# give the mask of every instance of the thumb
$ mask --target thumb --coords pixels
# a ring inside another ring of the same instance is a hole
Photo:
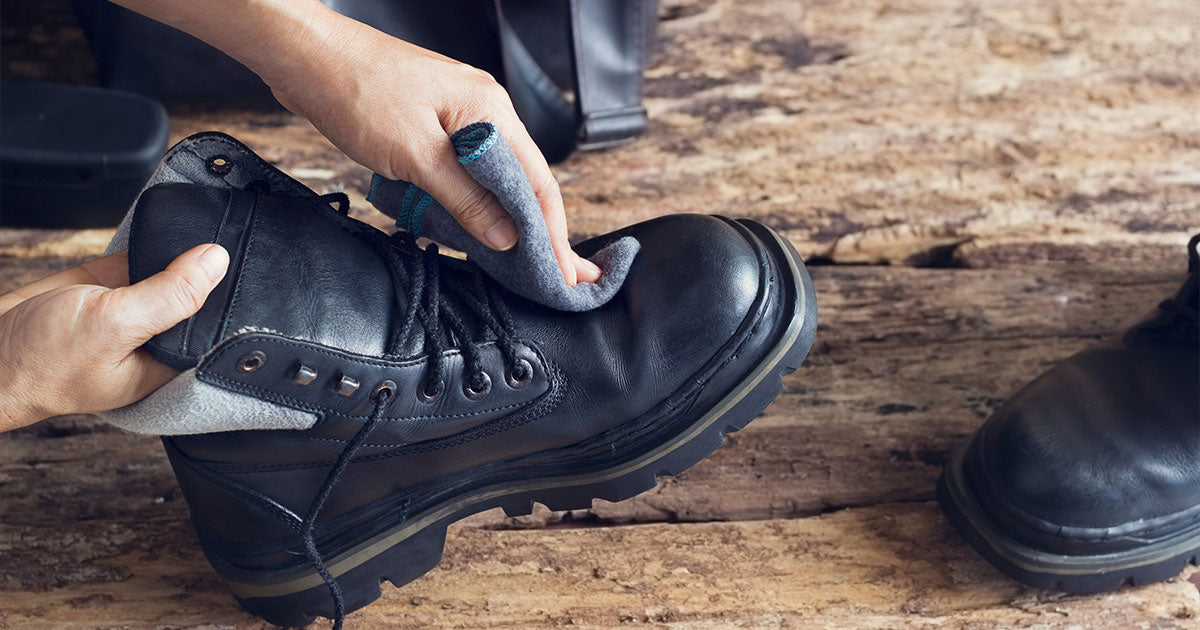
[[[176,258],[162,271],[135,284],[113,290],[112,301],[120,305],[114,310],[123,314],[126,324],[134,329],[132,333],[142,341],[168,329],[197,312],[204,303],[208,295],[224,277],[229,263],[229,254],[218,244],[204,244],[187,251]]]

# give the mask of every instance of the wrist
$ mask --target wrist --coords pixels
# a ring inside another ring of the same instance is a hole
[[[0,383],[0,425],[0,432],[4,432],[33,424],[41,420],[56,414],[43,409],[24,396],[20,396],[13,388],[6,384]]]
[[[360,24],[317,2],[310,9],[291,15],[289,26],[273,28],[270,37],[265,41],[254,42],[236,58],[253,71],[268,85],[285,106],[292,108],[287,99],[293,88],[300,92],[297,96],[306,96],[303,92],[319,89],[329,89],[326,83],[353,69],[350,64],[344,62],[345,55],[355,42],[351,30]]]
[[[215,0],[172,2],[161,0],[112,0],[117,4],[189,34],[219,49],[260,75],[271,76],[291,62],[292,57],[303,52],[302,42],[308,38],[310,30],[319,37],[317,25],[333,12],[318,0]]]
[[[313,62],[321,56],[313,53],[325,46],[340,15],[316,0],[304,0],[300,2],[271,2],[261,3],[254,15],[249,17],[251,24],[237,42],[228,42],[218,47],[251,70],[272,87],[312,72]]]

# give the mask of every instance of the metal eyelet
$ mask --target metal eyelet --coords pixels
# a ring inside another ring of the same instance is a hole
[[[490,376],[484,371],[480,371],[476,377],[483,382],[479,389],[472,388],[469,382],[471,379],[464,381],[463,390],[468,399],[474,400],[478,400],[486,396],[491,390],[492,382]]]
[[[388,398],[390,399],[394,397],[398,389],[398,388],[395,382],[391,380],[385,380],[378,384],[372,391],[371,398],[378,399],[386,392]]]
[[[209,158],[207,162],[207,167],[210,172],[220,177],[227,175],[233,169],[233,162],[227,157],[223,155],[216,155]]]
[[[315,369],[301,363],[297,368],[292,381],[299,386],[307,386],[314,382],[318,375],[317,371]]]
[[[340,396],[347,398],[352,397],[358,390],[360,386],[360,382],[358,380],[343,374],[335,388],[336,393]]]
[[[439,378],[434,384],[428,381],[423,382],[417,393],[417,398],[424,403],[431,403],[439,397],[443,392],[445,388],[445,381]]]
[[[525,387],[533,381],[534,371],[532,364],[527,360],[523,358],[518,358],[516,365],[505,369],[505,378],[508,385],[514,389],[520,389]]]
[[[255,350],[241,357],[237,363],[237,368],[244,373],[252,372],[260,368],[266,361],[266,355],[261,351]]]

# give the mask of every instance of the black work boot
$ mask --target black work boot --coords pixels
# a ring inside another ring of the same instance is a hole
[[[938,485],[938,500],[952,523],[985,558],[1012,578],[1035,587],[1081,593],[1113,590],[1127,583],[1142,584],[1171,577],[1200,556],[1200,260],[1197,235],[1189,244],[1189,275],[1178,295],[1162,303],[1156,312],[1115,341],[1089,348],[1067,359],[1025,387],[1002,406],[969,442],[954,451]]]
[[[339,617],[378,598],[382,579],[401,586],[433,568],[440,559],[447,525],[467,515],[498,506],[510,515],[529,514],[535,501],[557,510],[589,508],[594,498],[622,500],[654,487],[658,475],[681,473],[720,446],[723,434],[743,428],[781,391],[781,376],[798,368],[814,340],[816,307],[811,283],[797,253],[786,240],[759,223],[698,215],[673,215],[638,224],[582,243],[575,249],[586,256],[625,234],[642,244],[624,283],[612,301],[591,311],[567,314],[539,306],[498,287],[472,264],[422,249],[403,232],[391,237],[346,215],[345,198],[284,194],[275,177],[242,190],[173,182],[148,188],[134,207],[129,245],[132,282],[156,273],[178,254],[200,243],[218,241],[231,251],[230,271],[197,315],[153,339],[146,348],[153,356],[184,371],[191,398],[208,413],[249,415],[237,423],[307,422],[302,428],[234,431],[163,438],[206,556],[245,608],[278,625],[306,625],[317,615]]]

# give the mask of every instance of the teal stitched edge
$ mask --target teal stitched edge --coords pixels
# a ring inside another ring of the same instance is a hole
[[[399,184],[405,187],[401,200],[400,207],[395,219],[394,226],[410,233],[414,236],[419,236],[422,230],[424,212],[433,199],[431,195],[414,184],[397,180],[391,183]],[[375,195],[377,188],[381,182],[391,182],[377,174],[373,174],[368,193],[366,197],[367,201],[373,204],[376,202]],[[414,197],[418,201],[413,203]]]
[[[401,206],[398,218],[403,217],[407,219],[411,210],[412,202],[418,188],[413,184],[405,182],[406,189],[401,202]]]
[[[459,162],[464,165],[474,161],[484,154],[495,144],[498,134],[493,128],[488,135],[483,141],[475,150],[468,154],[458,158]]]
[[[369,188],[368,194],[366,196],[366,201],[374,204],[374,194],[379,183],[385,179],[378,174],[373,174]]]
[[[427,207],[433,200],[432,196],[422,189],[422,197],[413,208],[409,220],[410,227],[408,231],[415,237],[420,236],[423,222],[423,215]]]
[[[416,193],[417,187],[410,183],[404,181],[405,191],[402,197],[400,207],[396,219],[396,226],[411,232],[411,215],[412,201]]]

